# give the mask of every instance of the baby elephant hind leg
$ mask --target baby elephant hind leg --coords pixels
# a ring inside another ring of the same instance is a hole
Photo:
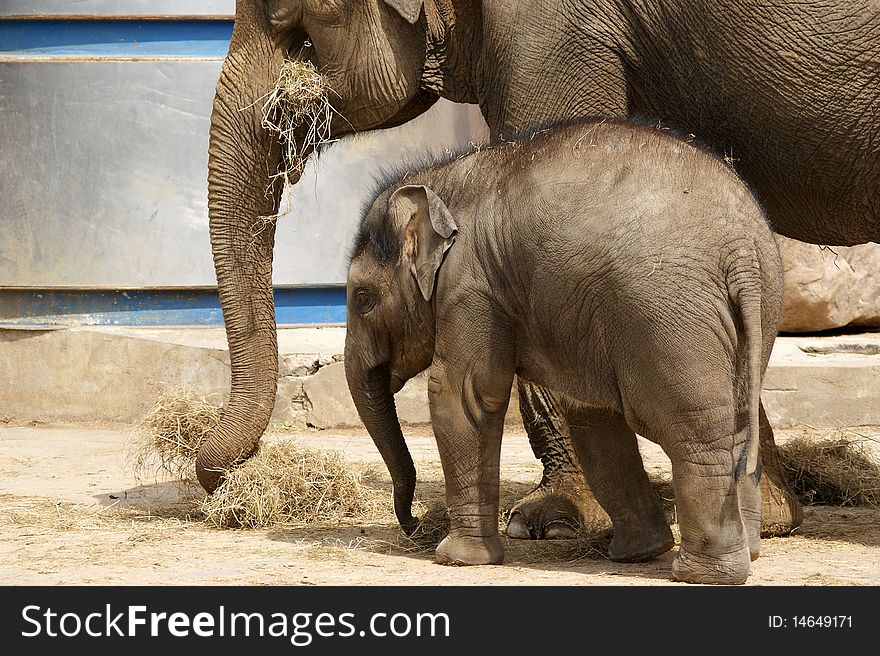
[[[750,534],[754,541],[758,529],[753,506],[761,501],[755,480],[749,486],[736,478],[736,466],[743,454],[745,431],[735,432],[734,412],[716,408],[716,411],[690,415],[687,420],[668,424],[676,431],[675,435],[667,433],[661,441],[672,463],[677,515],[681,536],[679,552],[672,563],[674,579],[693,583],[740,584],[745,582],[749,573],[751,557],[758,547],[750,547]],[[751,519],[747,528],[741,503],[749,509],[745,514]],[[755,478],[743,472],[740,477]],[[745,494],[740,498],[741,485]]]
[[[781,463],[773,437],[772,429],[761,404],[759,418],[761,463],[758,475],[754,476],[742,475],[737,480],[740,509],[746,526],[752,560],[757,559],[760,553],[760,542],[762,537],[776,537],[788,535],[801,524],[803,516],[802,505],[793,491],[784,468]],[[748,420],[741,417],[741,426]]]
[[[594,409],[569,415],[569,423],[573,442],[587,479],[597,499],[611,518],[613,525],[613,535],[609,550],[610,560],[620,562],[638,562],[652,559],[673,548],[674,539],[658,496],[652,487],[644,468],[635,434],[620,415],[610,411]]]

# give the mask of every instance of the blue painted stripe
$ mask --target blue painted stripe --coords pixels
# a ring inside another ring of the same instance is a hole
[[[0,52],[5,56],[44,57],[224,57],[228,50],[233,22],[229,20],[108,20],[82,21],[48,20],[0,20]]]
[[[217,290],[175,290],[95,291],[1,290],[0,295],[0,324],[28,325],[89,325],[156,326],[186,325],[199,326],[224,325]],[[344,324],[346,316],[345,289],[340,287],[322,288],[275,288],[276,322],[280,324]]]

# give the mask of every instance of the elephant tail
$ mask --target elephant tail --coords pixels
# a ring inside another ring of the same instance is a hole
[[[762,310],[761,293],[761,274],[757,253],[753,251],[747,256],[745,263],[741,259],[738,265],[728,272],[728,287],[730,295],[738,309],[744,335],[747,371],[744,382],[747,388],[747,396],[749,423],[748,439],[745,463],[741,459],[737,466],[737,477],[742,476],[744,464],[746,475],[758,475],[760,463],[759,456],[759,411],[761,399],[763,360]]]

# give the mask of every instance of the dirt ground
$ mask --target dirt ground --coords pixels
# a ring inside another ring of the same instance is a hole
[[[504,565],[466,568],[438,566],[429,553],[411,553],[399,546],[399,531],[390,516],[387,522],[350,522],[345,525],[251,530],[213,529],[193,514],[193,501],[174,481],[138,479],[128,466],[129,426],[0,425],[0,584],[211,585],[677,585],[669,578],[674,551],[646,564],[619,564],[608,561],[598,552],[572,554],[569,541],[537,542],[508,540]],[[793,537],[763,540],[761,558],[754,563],[748,585],[880,585],[880,509],[808,507],[803,525]],[[540,466],[531,453],[524,433],[506,433],[502,455],[502,495],[507,504],[530,490],[540,478]],[[309,447],[341,451],[353,463],[381,463],[372,442],[364,431],[278,431],[264,439],[293,439]],[[427,428],[405,430],[419,473],[419,495],[425,500],[442,495],[442,473],[433,439]],[[669,472],[668,460],[656,446],[642,443],[645,466],[653,473]],[[827,436],[830,431],[805,427],[777,433],[778,443],[797,435]],[[880,444],[880,427],[857,427],[851,433]]]

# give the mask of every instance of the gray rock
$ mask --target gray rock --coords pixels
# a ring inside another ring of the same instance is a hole
[[[786,332],[813,332],[848,326],[859,327],[880,327],[880,244],[873,243],[849,247],[826,247],[805,243],[779,236],[778,241],[784,265],[785,285],[781,331]]]
[[[350,395],[345,376],[344,363],[335,362],[320,368],[318,372],[303,381],[303,386],[309,409],[306,415],[307,423],[317,428],[362,427],[358,414]],[[425,373],[409,381],[406,385],[395,397],[399,418],[402,424],[421,425],[430,423]]]
[[[305,399],[305,422],[316,428],[339,428],[352,427],[361,428],[362,424],[349,392],[342,363],[334,363],[323,367],[314,375],[304,379],[302,383]],[[407,382],[403,389],[394,396],[400,422],[404,425],[430,425],[430,415],[427,391],[427,372],[423,372]],[[506,418],[507,423],[521,423],[518,407],[518,397],[514,386]]]

